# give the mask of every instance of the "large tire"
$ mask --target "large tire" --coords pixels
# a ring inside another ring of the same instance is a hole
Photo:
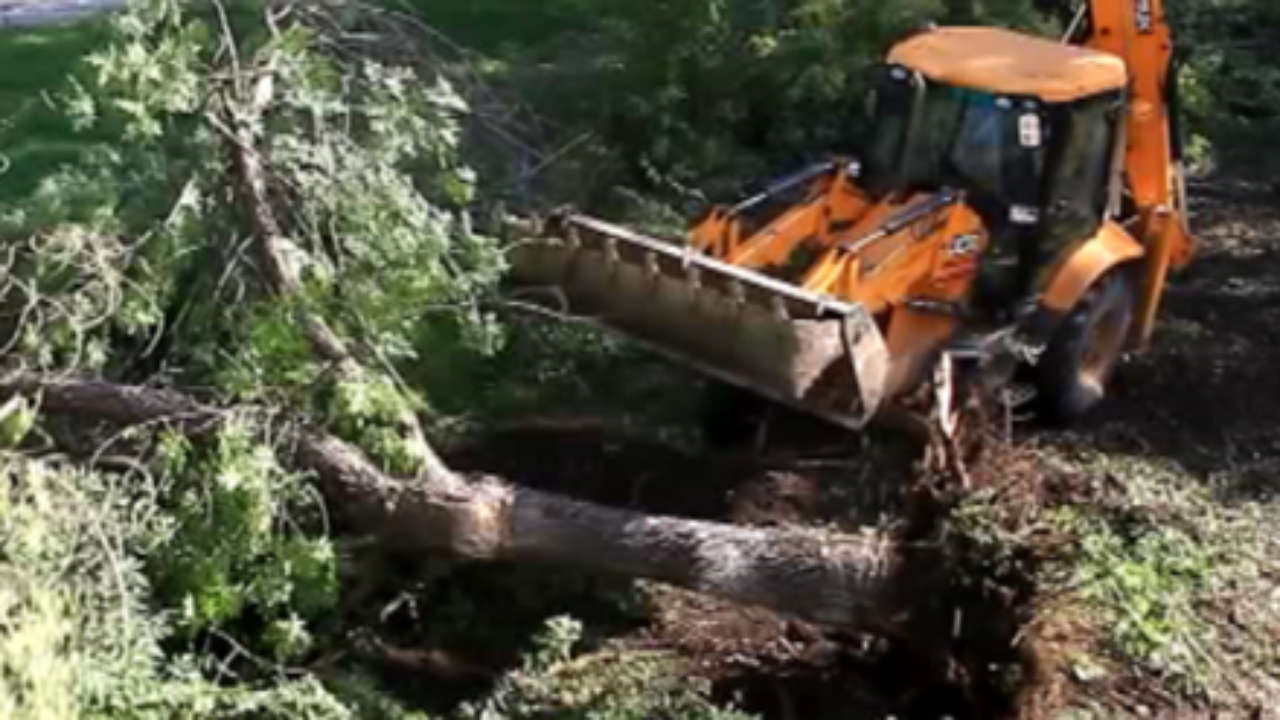
[[[1127,268],[1121,267],[1107,273],[1088,290],[1053,337],[1034,369],[1038,410],[1040,418],[1052,424],[1069,424],[1079,419],[1104,399],[1108,382],[1122,354],[1133,321],[1136,299],[1133,281]]]

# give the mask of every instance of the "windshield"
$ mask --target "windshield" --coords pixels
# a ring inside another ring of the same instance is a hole
[[[888,65],[876,73],[871,110],[872,131],[863,153],[869,190],[876,193],[915,189],[932,189],[945,185],[963,188],[984,202],[1033,210],[1041,205],[1040,189],[1045,155],[1044,107],[1038,100],[1003,96],[927,82],[903,68]]]
[[[959,97],[953,101],[961,105],[961,118],[949,156],[951,169],[958,175],[961,185],[1015,208],[1037,208],[1040,204],[1039,186],[1044,164],[1044,125],[1040,104],[1033,100],[1017,100],[980,93],[942,88]]]
[[[903,159],[914,95],[909,72],[899,67],[877,66],[872,76],[867,101],[870,129],[861,154],[863,166],[863,183],[867,190],[875,194],[881,194],[899,188],[903,183]]]
[[[1051,146],[1050,165],[1045,204],[1047,243],[1056,247],[1091,233],[1101,220],[1106,208],[1109,176],[1117,124],[1113,117],[1123,106],[1123,97],[1118,92],[1105,94],[1054,109],[1052,121],[1058,136]]]
[[[1047,105],[1036,98],[1007,96],[933,83],[898,65],[880,65],[873,70],[869,108],[871,130],[862,149],[864,187],[874,195],[918,189],[929,191],[947,185],[968,191],[971,204],[993,222],[1040,226],[1044,244],[1053,247],[1093,233],[1105,213],[1109,169],[1117,124],[1113,115],[1123,106],[1123,91],[1109,92],[1068,103]]]

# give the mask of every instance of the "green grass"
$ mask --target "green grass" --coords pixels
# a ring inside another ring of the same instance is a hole
[[[84,149],[97,138],[75,132],[66,118],[56,107],[56,98],[84,55],[101,46],[108,32],[105,20],[98,18],[55,27],[0,31],[0,157],[0,169],[6,169],[0,176],[0,204],[25,196],[42,176],[58,166],[75,160]]]
[[[1015,549],[1033,548],[1047,561],[1038,573],[1037,592],[1042,601],[1035,624],[1049,629],[1047,637],[1075,686],[1069,697],[1077,718],[1116,717],[1108,697],[1133,694],[1143,702],[1170,703],[1162,712],[1193,704],[1231,712],[1270,704],[1280,684],[1280,561],[1280,498],[1241,496],[1229,474],[1209,479],[1194,476],[1172,461],[1148,456],[1101,452],[1069,440],[1034,452],[1044,473],[1074,490],[1029,511],[1024,503],[1015,510],[980,493],[968,500],[956,518],[993,553],[1013,558]]]

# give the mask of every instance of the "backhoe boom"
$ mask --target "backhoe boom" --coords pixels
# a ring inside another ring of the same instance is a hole
[[[1173,50],[1172,33],[1166,17],[1163,0],[1090,0],[1090,26],[1084,45],[1120,56],[1125,61],[1130,77],[1128,113],[1123,132],[1124,151],[1123,178],[1137,211],[1138,223],[1134,231],[1146,248],[1145,271],[1133,337],[1140,346],[1149,343],[1168,272],[1188,265],[1196,245],[1188,226],[1184,172],[1173,135],[1173,113],[1177,110],[1169,100],[1176,95],[1176,77],[1171,73]]]

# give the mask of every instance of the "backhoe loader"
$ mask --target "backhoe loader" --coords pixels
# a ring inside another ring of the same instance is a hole
[[[516,288],[556,311],[592,319],[717,380],[854,430],[927,398],[928,414],[953,433],[961,398],[978,390],[1019,390],[1044,416],[1070,422],[1096,406],[1121,355],[1148,347],[1168,274],[1189,264],[1196,248],[1188,223],[1177,116],[1171,33],[1161,0],[1090,0],[1060,42],[993,27],[925,27],[899,39],[871,72],[867,109],[870,130],[858,157],[836,157],[777,180],[755,196],[705,209],[679,241],[650,237],[600,219],[564,211],[533,224],[510,249],[511,279]]]

